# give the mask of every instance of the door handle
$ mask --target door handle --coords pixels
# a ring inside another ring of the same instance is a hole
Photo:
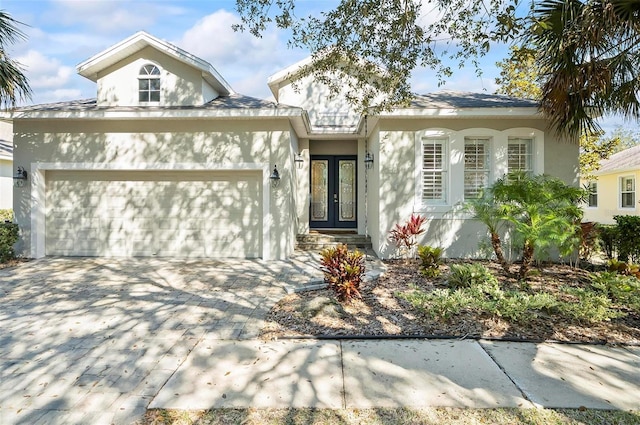
[[[338,203],[338,196],[335,192],[333,195],[334,201],[334,203]]]

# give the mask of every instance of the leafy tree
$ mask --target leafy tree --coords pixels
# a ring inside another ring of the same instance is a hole
[[[31,93],[31,89],[19,63],[11,59],[7,53],[8,46],[26,38],[26,36],[18,27],[21,23],[17,21],[4,11],[0,11],[0,107],[14,107],[18,101],[30,99]]]
[[[599,170],[600,166],[600,161],[607,159],[614,153],[621,142],[620,137],[603,138],[603,132],[595,133],[585,134],[580,137],[580,154],[579,158],[580,176],[586,180],[596,180],[595,172]]]
[[[541,70],[543,79],[541,109],[558,129],[575,138],[587,128],[594,132],[598,127],[591,114],[618,113],[628,117],[639,117],[640,103],[635,95],[640,87],[640,68],[636,66],[640,50],[638,0],[533,0],[529,2],[508,0],[341,0],[335,8],[313,16],[298,16],[295,12],[296,0],[236,0],[236,7],[243,21],[235,30],[247,30],[259,37],[271,23],[291,32],[290,45],[309,49],[315,60],[314,65],[304,68],[299,76],[313,76],[329,85],[334,94],[346,89],[348,100],[362,112],[372,113],[408,104],[412,97],[408,81],[417,65],[436,69],[440,83],[453,72],[444,59],[452,59],[460,65],[471,63],[481,73],[478,59],[488,52],[493,43],[514,43],[536,51],[536,67]]]
[[[539,100],[542,96],[541,85],[541,76],[535,63],[535,51],[525,47],[513,46],[510,49],[510,57],[495,64],[501,69],[500,76],[494,80],[498,86],[496,93],[512,96],[518,98]]]
[[[638,145],[640,144],[640,132],[636,129],[626,128],[618,125],[612,133],[611,137],[620,140],[613,150],[613,154]]]

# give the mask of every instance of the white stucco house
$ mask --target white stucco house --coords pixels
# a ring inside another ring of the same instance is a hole
[[[292,255],[297,235],[316,230],[339,229],[370,236],[374,250],[383,258],[395,253],[388,241],[388,230],[415,212],[428,216],[427,231],[420,243],[443,247],[448,257],[475,256],[487,230],[454,208],[492,181],[515,169],[548,173],[577,186],[578,145],[559,140],[533,102],[485,94],[444,92],[416,97],[409,107],[367,118],[353,111],[343,99],[328,97],[325,87],[308,78],[291,87],[300,63],[272,76],[267,83],[276,101],[259,100],[238,94],[209,63],[141,31],[78,65],[78,74],[96,83],[96,98],[27,107],[12,114],[15,141],[14,164],[29,170],[27,185],[15,189],[14,208],[23,235],[19,248],[24,255],[230,257],[278,259]],[[280,176],[277,187],[271,177],[275,166]]]
[[[9,209],[13,208],[13,177],[14,173],[13,166],[13,135],[11,122],[4,121],[0,120],[0,209]]]
[[[593,174],[598,178],[593,181],[583,181],[582,184],[588,188],[589,194],[588,201],[584,207],[584,221],[591,221],[606,224],[615,224],[614,215],[640,215],[640,199],[638,195],[637,181],[640,177],[640,145],[623,150],[613,155],[606,160],[601,160],[599,170]]]

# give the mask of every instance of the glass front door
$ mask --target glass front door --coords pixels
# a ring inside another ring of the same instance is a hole
[[[311,188],[310,221],[311,228],[357,228],[356,194],[357,156],[311,156]]]

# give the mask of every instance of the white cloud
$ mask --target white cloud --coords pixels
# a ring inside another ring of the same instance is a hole
[[[270,92],[267,86],[267,78],[272,74],[306,57],[308,53],[301,50],[292,50],[287,47],[281,31],[272,29],[264,34],[262,38],[257,38],[248,33],[234,32],[231,26],[241,22],[238,16],[225,10],[219,10],[214,13],[206,16],[185,32],[181,40],[175,43],[185,50],[210,62],[232,86],[235,90],[243,94],[259,97],[268,97]]]
[[[24,66],[28,78],[32,89],[39,89],[54,88],[62,86],[68,83],[70,78],[74,73],[73,68],[63,65],[58,59],[46,57],[40,52],[33,50],[29,50],[25,55],[16,57],[17,61]]]

